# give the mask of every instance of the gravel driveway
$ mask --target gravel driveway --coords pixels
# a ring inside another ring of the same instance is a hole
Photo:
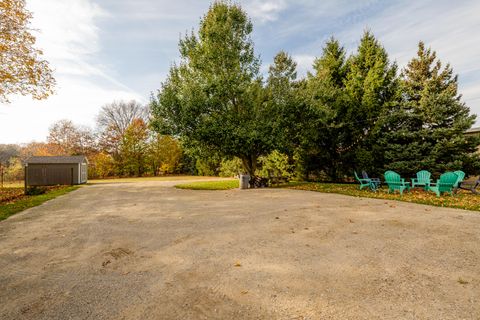
[[[216,191],[176,190],[171,182],[137,182],[87,186],[12,217],[0,223],[0,319],[334,319],[480,319],[480,213],[397,202],[294,190],[272,189]]]

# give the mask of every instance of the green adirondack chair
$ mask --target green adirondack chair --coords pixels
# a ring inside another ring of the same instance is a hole
[[[455,189],[459,188],[460,183],[464,180],[465,176],[465,172],[461,171],[462,170],[460,170],[454,171],[455,175],[456,173],[458,177],[456,182],[454,186]]]
[[[360,184],[359,188],[360,190],[364,188],[365,187],[369,187],[371,190],[376,191],[377,187],[376,188],[376,184],[372,183],[372,180],[370,179],[360,178],[355,170],[354,173],[356,179]]]
[[[384,174],[385,181],[387,184],[389,188],[388,192],[396,192],[394,191],[398,190],[402,196],[404,189],[409,190],[410,186],[409,182],[405,182],[405,179],[401,178],[401,176],[397,173],[393,171],[386,171]]]
[[[458,176],[456,173],[452,172],[446,172],[441,175],[439,180],[437,180],[437,183],[433,184],[429,187],[429,190],[436,193],[437,197],[440,197],[441,193],[447,192],[453,195],[453,193],[454,187],[458,180]]]
[[[414,188],[417,186],[423,186],[425,190],[428,190],[429,187],[431,182],[430,177],[431,179],[431,174],[429,171],[423,170],[416,173],[416,178],[411,179],[411,187]]]

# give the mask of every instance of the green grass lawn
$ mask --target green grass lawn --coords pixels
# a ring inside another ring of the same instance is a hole
[[[120,178],[116,178],[96,179],[88,180],[88,184],[95,184],[116,183],[134,182],[151,181],[167,181],[190,180],[195,180],[208,179],[212,177],[200,176],[174,175],[176,176],[168,176],[146,177],[142,177]]]
[[[0,221],[5,219],[14,214],[32,207],[37,206],[47,201],[70,192],[79,188],[79,186],[69,186],[67,187],[63,187],[57,188],[50,190],[43,194],[38,195],[24,196],[19,197],[11,201],[0,203]]]
[[[452,196],[445,194],[438,198],[433,192],[427,192],[421,189],[417,188],[410,192],[404,191],[403,196],[398,193],[392,194],[388,194],[386,186],[374,193],[368,189],[359,190],[358,185],[352,184],[319,183],[297,182],[293,182],[280,187],[301,190],[314,191],[328,193],[334,193],[360,197],[394,200],[444,207],[457,208],[471,210],[480,211],[480,195],[476,195],[464,190],[460,190],[456,195]]]
[[[175,187],[180,189],[203,190],[227,190],[237,188],[239,187],[239,180],[237,179],[227,179],[229,180],[212,181],[208,181],[194,182],[176,185]]]

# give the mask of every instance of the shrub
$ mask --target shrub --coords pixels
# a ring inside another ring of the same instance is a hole
[[[268,178],[269,176],[291,178],[293,175],[294,166],[290,164],[288,156],[275,150],[266,156],[259,157],[259,161],[261,165],[261,169],[257,170],[257,176]]]
[[[235,157],[232,159],[223,159],[221,162],[220,167],[219,176],[224,177],[233,177],[237,175],[243,170],[243,166],[240,158]]]

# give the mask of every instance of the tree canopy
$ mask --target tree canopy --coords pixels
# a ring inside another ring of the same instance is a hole
[[[36,38],[31,34],[30,21],[32,15],[25,7],[25,0],[2,0],[0,3],[0,102],[9,102],[8,97],[13,94],[30,95],[35,99],[43,99],[52,94],[55,83],[52,70],[47,61],[42,59],[42,51],[35,47]]]
[[[172,66],[168,77],[151,101],[154,129],[160,133],[173,135],[181,139],[187,149],[195,150],[191,154],[203,154],[204,163],[217,163],[237,157],[242,161],[245,171],[253,175],[257,173],[258,158],[268,156],[274,150],[287,154],[290,164],[294,162],[298,174],[305,178],[312,172],[317,179],[341,180],[352,175],[353,170],[365,170],[378,175],[386,169],[395,169],[408,174],[421,168],[440,170],[465,166],[478,167],[478,156],[471,154],[479,143],[478,139],[466,137],[462,134],[474,124],[474,118],[457,93],[457,78],[448,64],[443,70],[431,51],[420,44],[418,55],[399,76],[396,63],[390,61],[386,50],[370,31],[364,32],[356,51],[349,55],[337,39],[331,38],[327,41],[320,56],[314,61],[313,70],[305,78],[297,79],[296,63],[286,52],[280,51],[274,58],[266,79],[262,78],[259,67],[261,62],[255,54],[252,38],[252,23],[239,5],[220,1],[213,3],[200,22],[198,32],[193,31],[180,40],[179,48],[181,60]]]
[[[389,111],[388,118],[385,122],[385,133],[378,142],[385,148],[385,163],[388,168],[410,175],[424,168],[428,168],[437,173],[451,169],[471,168],[477,158],[473,153],[480,142],[476,136],[467,136],[463,133],[473,125],[476,117],[472,115],[458,93],[458,78],[448,64],[444,67],[436,57],[436,53],[420,42],[418,46],[417,56],[408,63],[401,76],[401,102]]]
[[[154,126],[159,132],[182,136],[187,143],[228,156],[236,156],[241,159],[247,172],[254,174],[258,157],[274,148],[270,129],[271,121],[264,105],[265,95],[259,73],[260,59],[255,55],[251,35],[253,28],[251,21],[239,5],[222,2],[214,2],[206,15],[201,19],[198,34],[192,33],[181,40],[179,44],[181,59],[179,65],[172,66],[168,78],[163,84],[156,98],[152,99],[151,107],[155,118]]]

